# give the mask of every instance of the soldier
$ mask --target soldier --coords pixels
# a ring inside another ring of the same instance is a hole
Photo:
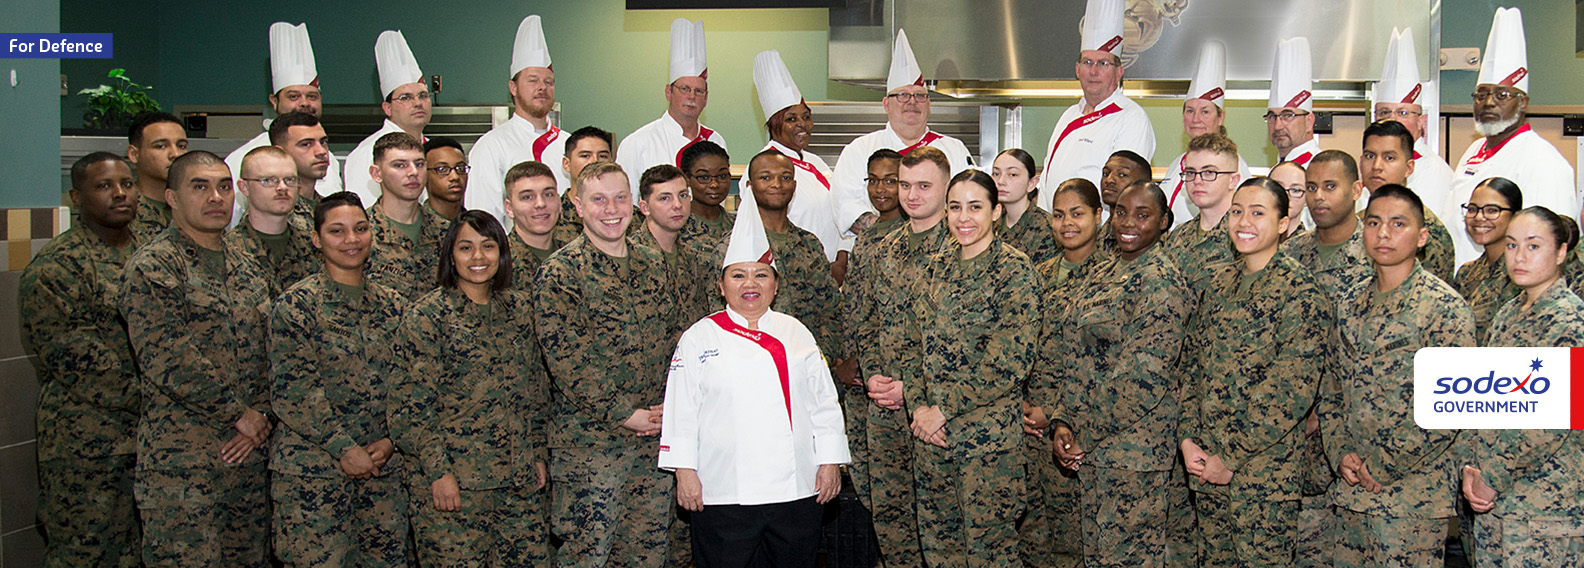
[[[408,461],[410,503],[419,560],[427,566],[546,566],[548,559],[545,517],[548,454],[546,450],[547,378],[534,330],[533,296],[511,287],[516,274],[504,231],[493,215],[481,210],[464,211],[440,243],[439,288],[424,295],[402,315],[395,350],[408,369],[396,376],[390,409],[391,432]]]
[[[894,150],[880,149],[871,154],[866,169],[865,183],[871,206],[876,209],[878,216],[876,222],[857,237],[855,247],[860,243],[877,243],[908,220],[898,202],[899,167],[902,156]]]
[[[1215,265],[1233,260],[1230,233],[1225,225],[1234,190],[1243,180],[1237,169],[1238,163],[1237,145],[1229,138],[1214,131],[1191,139],[1183,162],[1182,175],[1189,199],[1200,212],[1194,221],[1168,234],[1162,245],[1169,252],[1196,291],[1203,291]]]
[[[725,150],[715,143],[705,140],[691,145],[682,152],[678,165],[684,174],[691,198],[689,217],[681,232],[681,240],[690,247],[707,253],[709,258],[714,258],[718,251],[719,245],[727,239],[734,225],[736,212],[726,210],[721,204],[728,196],[731,182],[730,159]]]
[[[556,185],[556,179],[548,166],[539,162],[529,161],[516,164],[506,171],[504,182],[505,192],[504,212],[512,224],[508,241],[512,253],[513,289],[529,291],[533,286],[533,277],[539,266],[566,242],[558,239],[555,231],[561,213]]]
[[[273,390],[271,405],[280,421],[282,432],[271,448],[271,490],[274,509],[274,551],[286,566],[396,566],[406,562],[408,527],[406,500],[400,482],[403,462],[390,437],[385,413],[391,373],[397,366],[391,347],[404,298],[388,287],[364,280],[364,270],[371,244],[368,217],[355,193],[343,191],[324,197],[316,207],[313,243],[326,260],[323,269],[292,286],[273,303],[270,320],[270,355]],[[263,146],[243,157],[244,170],[257,152],[274,147]]]
[[[1102,200],[1109,215],[1109,208],[1115,205],[1122,191],[1134,182],[1140,180],[1151,180],[1152,171],[1148,160],[1133,151],[1124,149],[1116,151],[1108,158],[1103,167],[1099,185]]]
[[[1462,207],[1465,212],[1463,223],[1471,241],[1483,248],[1483,255],[1463,265],[1452,282],[1455,288],[1471,309],[1475,324],[1475,337],[1479,345],[1488,345],[1487,331],[1496,312],[1509,300],[1519,295],[1521,289],[1512,282],[1505,269],[1504,256],[1507,252],[1506,233],[1515,214],[1523,208],[1523,194],[1518,186],[1506,178],[1494,177],[1482,181]]]
[[[23,272],[18,294],[25,352],[38,354],[35,365],[40,381],[37,418],[37,444],[40,491],[39,520],[46,542],[44,565],[53,568],[80,566],[139,567],[141,539],[133,496],[136,432],[141,400],[137,368],[118,308],[123,263],[143,242],[128,228],[137,213],[138,195],[131,167],[124,159],[107,152],[94,152],[76,161],[71,168],[72,189],[69,194],[80,220],[41,249]]]
[[[1040,177],[1035,173],[1033,157],[1023,150],[1014,148],[1003,151],[994,161],[990,172],[997,185],[998,199],[1006,213],[997,223],[997,230],[1001,232],[1003,240],[1027,255],[1032,263],[1038,264],[1055,257],[1061,251],[1052,233],[1049,213],[1033,205],[1030,192],[1035,190]]]
[[[162,112],[146,112],[135,117],[128,131],[129,144],[127,150],[128,161],[137,167],[137,188],[139,193],[138,214],[130,228],[142,243],[150,242],[171,223],[172,213],[164,195],[168,182],[167,173],[172,161],[187,151],[188,142],[185,130],[177,116]]]
[[[563,243],[570,242],[583,232],[583,224],[576,206],[578,191],[576,181],[581,170],[589,164],[596,162],[613,162],[614,137],[612,133],[593,126],[585,126],[567,136],[561,166],[569,181],[569,186],[559,189],[561,212],[556,226],[555,239]]]
[[[1295,162],[1288,161],[1280,163],[1271,168],[1268,176],[1289,192],[1289,218],[1296,220],[1308,221],[1304,214],[1306,205],[1305,201],[1306,167],[1299,165]],[[1294,222],[1289,225],[1288,232],[1283,235],[1284,242],[1308,232],[1303,222]]]
[[[813,332],[823,354],[834,363],[842,359],[841,344],[841,295],[817,238],[811,233],[790,223],[787,208],[797,189],[793,164],[786,156],[775,150],[766,150],[751,158],[746,176],[777,262],[779,289],[774,308],[799,320]]]
[[[1338,543],[1333,561],[1336,566],[1428,566],[1441,564],[1449,518],[1455,514],[1456,488],[1451,475],[1457,431],[1420,429],[1413,421],[1411,406],[1403,404],[1402,393],[1412,390],[1414,353],[1425,346],[1474,346],[1472,316],[1451,287],[1432,275],[1416,260],[1417,249],[1429,239],[1422,202],[1406,187],[1390,183],[1373,191],[1362,229],[1365,247],[1375,267],[1374,274],[1356,295],[1338,306],[1331,374],[1327,373],[1318,410],[1328,457],[1344,483],[1333,484],[1332,497],[1336,507]]]
[[[1513,567],[1576,566],[1584,563],[1578,533],[1566,527],[1576,527],[1584,516],[1578,497],[1583,491],[1578,473],[1584,452],[1584,438],[1572,430],[1475,430],[1470,443],[1474,461],[1462,467],[1462,493],[1476,514],[1472,534],[1478,564]],[[1573,222],[1542,207],[1530,207],[1514,217],[1508,228],[1506,241],[1515,245],[1506,261],[1514,282],[1523,288],[1523,295],[1504,304],[1491,326],[1492,346],[1584,346],[1584,303],[1568,288],[1558,269],[1577,245],[1577,234],[1567,226]]]
[[[583,234],[548,258],[536,276],[535,324],[551,376],[549,447],[555,489],[550,517],[551,531],[565,542],[556,553],[559,566],[603,566],[620,563],[653,568],[663,565],[667,546],[666,529],[671,510],[670,475],[655,469],[652,437],[659,433],[667,362],[676,345],[677,314],[664,257],[657,250],[636,244],[626,233],[633,213],[626,174],[614,163],[597,162],[582,169],[574,182],[578,190],[577,208],[584,224]]]
[[[295,163],[287,152],[276,146],[259,146],[243,157],[241,175],[235,184],[248,202],[242,223],[228,231],[225,238],[228,244],[242,250],[251,263],[271,281],[271,297],[276,296],[307,276],[324,268],[312,243],[312,230],[291,221],[294,209],[308,198],[297,196],[299,180]]]
[[[375,144],[370,174],[381,190],[378,200],[369,210],[373,246],[367,268],[368,279],[394,289],[410,300],[416,299],[434,288],[439,256],[437,252],[440,240],[451,223],[432,209],[421,206],[418,200],[423,195],[426,163],[422,147],[418,140],[401,132],[394,132],[383,136]]]
[[[1239,259],[1210,268],[1200,304],[1190,319],[1179,368],[1182,379],[1182,420],[1179,428],[1182,456],[1194,495],[1197,514],[1199,552],[1204,566],[1292,565],[1300,506],[1301,423],[1314,401],[1321,373],[1315,363],[1325,352],[1324,332],[1332,320],[1310,271],[1277,250],[1289,222],[1286,190],[1268,178],[1256,177],[1244,183],[1233,196],[1226,225]],[[1185,171],[1196,170],[1192,151]]]
[[[1407,185],[1415,169],[1414,137],[1403,124],[1394,120],[1373,123],[1366,128],[1363,135],[1363,146],[1359,161],[1364,185],[1371,192],[1386,184]],[[1432,209],[1427,209],[1425,219],[1430,238],[1426,246],[1420,249],[1419,259],[1431,273],[1447,282],[1452,282],[1456,256],[1453,239],[1447,228]],[[1411,188],[1418,192],[1421,188]]]
[[[321,196],[317,188],[322,185],[333,186],[326,174],[333,159],[328,148],[329,140],[323,126],[315,115],[293,112],[280,116],[271,123],[270,136],[271,144],[286,151],[295,164],[298,183],[296,190],[297,202],[294,206],[292,222],[304,232],[312,234],[313,210]],[[339,180],[334,180],[334,186],[338,187]]]
[[[471,168],[464,156],[460,142],[448,137],[435,137],[427,140],[423,145],[426,167],[426,188],[427,198],[424,202],[425,207],[434,211],[447,220],[454,220],[464,209],[463,202]]]
[[[232,176],[219,156],[196,150],[172,161],[165,198],[172,208],[172,226],[133,256],[126,267],[121,310],[141,373],[142,415],[139,425],[136,493],[144,534],[143,562],[149,566],[268,567],[269,545],[269,496],[267,458],[259,448],[269,440],[271,429],[266,314],[269,307],[269,278],[249,266],[239,248],[227,247],[222,238],[232,210]]]

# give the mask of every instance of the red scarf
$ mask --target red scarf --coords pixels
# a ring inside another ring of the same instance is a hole
[[[765,332],[749,330],[733,321],[725,310],[712,314],[709,318],[724,330],[749,340],[753,342],[768,352],[775,363],[778,372],[780,385],[790,426],[792,422],[788,362],[784,345],[777,339]]]
[[[1532,130],[1529,124],[1525,123],[1514,134],[1494,147],[1488,145],[1489,138],[1487,137],[1484,145],[1475,155],[1471,156],[1466,165],[1471,166],[1480,164],[1494,156],[1498,152],[1508,143],[1522,134]]]
[[[542,155],[544,150],[553,142],[557,139],[562,131],[558,128],[554,126],[550,126],[546,132],[535,139],[532,145],[532,150],[535,161],[543,162]]]
[[[792,162],[794,166],[811,174],[829,191],[831,186],[828,180],[813,164],[781,151],[779,148],[772,147],[787,157]]]
[[[1044,172],[1049,172],[1055,156],[1062,142],[1072,133],[1081,128],[1089,125],[1111,114],[1120,113],[1122,109],[1118,104],[1113,102],[1107,106],[1082,116],[1068,124],[1058,137],[1051,149],[1050,154],[1047,159],[1047,163]]]
[[[921,139],[920,141],[898,151],[899,154],[906,156],[912,151],[924,146],[928,146],[933,142],[942,138],[942,136],[931,131],[926,133]]]
[[[675,165],[681,167],[680,159],[683,152],[693,145],[701,141],[705,141],[714,135],[714,131],[702,125],[699,126],[699,134],[679,149],[675,157]]]

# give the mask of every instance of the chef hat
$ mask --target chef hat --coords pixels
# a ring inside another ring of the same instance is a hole
[[[1518,8],[1497,8],[1488,38],[1484,55],[1478,75],[1477,84],[1488,84],[1514,87],[1527,93],[1529,90],[1526,42],[1521,13]]]
[[[305,85],[318,86],[318,79],[314,55],[305,23],[295,26],[285,22],[275,22],[269,30],[271,71],[272,71],[273,92],[278,92],[287,87],[297,85]]]
[[[760,262],[774,266],[774,256],[771,251],[768,239],[757,206],[738,207],[737,215],[724,256],[722,265],[723,269],[737,263],[748,262]]]
[[[1306,37],[1297,37],[1279,42],[1272,76],[1268,108],[1296,108],[1306,111],[1313,111],[1313,103],[1311,61],[1309,44]]]
[[[1381,80],[1377,83],[1374,95],[1375,102],[1414,104],[1420,104],[1423,99],[1424,86],[1420,83],[1416,49],[1410,27],[1399,32],[1394,28],[1387,50]]]
[[[1191,81],[1187,95],[1189,99],[1201,99],[1213,102],[1218,108],[1224,108],[1226,80],[1225,47],[1221,42],[1212,40],[1205,43],[1201,51],[1197,67]]]
[[[761,108],[767,118],[787,108],[803,102],[803,97],[777,50],[761,51],[755,58],[753,64],[753,76]]]
[[[517,30],[513,47],[509,78],[515,78],[520,71],[527,67],[541,67],[550,68],[552,64],[539,15],[530,15],[522,20]]]
[[[922,70],[915,57],[904,31],[899,29],[895,40],[886,89],[888,93],[902,87],[910,85],[924,86],[924,82]]]
[[[1120,56],[1123,42],[1125,0],[1087,0],[1086,12],[1081,22],[1081,50],[1096,50],[1111,53]]]
[[[377,67],[379,73],[382,96],[389,97],[394,90],[404,85],[423,82],[424,76],[401,31],[386,30],[379,35],[375,46]]]
[[[672,22],[670,40],[670,83],[682,77],[699,77],[707,79],[707,64],[704,27],[702,21],[694,22],[679,18]]]

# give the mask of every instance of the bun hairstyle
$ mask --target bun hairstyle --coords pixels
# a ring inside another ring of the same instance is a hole
[[[1576,224],[1569,219],[1557,214],[1544,206],[1531,206],[1520,211],[1517,215],[1529,215],[1537,218],[1546,224],[1559,248],[1563,248],[1567,252],[1572,252],[1577,245],[1579,239]]]
[[[988,195],[988,200],[992,207],[999,206],[998,192],[993,178],[981,170],[970,168],[959,173],[953,177],[948,184],[948,194],[952,187],[964,182],[973,183],[983,188]]]
[[[1287,218],[1290,204],[1289,197],[1286,190],[1279,184],[1268,177],[1262,176],[1255,176],[1241,183],[1236,190],[1240,191],[1245,187],[1257,186],[1267,191],[1274,197],[1276,204],[1276,209],[1281,218]]]

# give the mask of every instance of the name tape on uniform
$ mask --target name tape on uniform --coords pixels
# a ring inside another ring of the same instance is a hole
[[[1413,405],[1415,423],[1424,429],[1584,429],[1584,347],[1428,347],[1415,353]]]
[[[109,33],[0,33],[0,58],[71,59],[107,59],[113,57],[113,35]]]

